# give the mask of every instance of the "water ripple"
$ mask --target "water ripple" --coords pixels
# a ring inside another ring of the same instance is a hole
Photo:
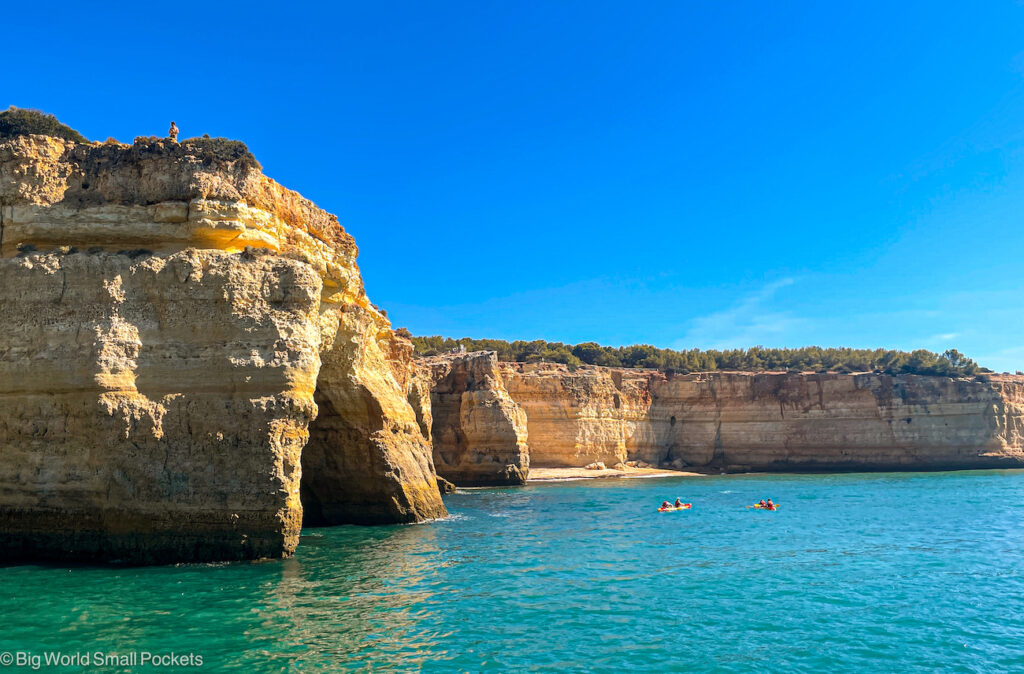
[[[1018,669],[1024,661],[1024,534],[1019,515],[1024,496],[1024,472],[986,471],[965,473],[814,476],[742,476],[546,484],[517,489],[466,490],[445,498],[453,516],[424,526],[342,527],[306,531],[295,558],[278,562],[121,569],[23,566],[3,568],[0,650],[196,652],[213,668],[224,671],[344,670],[451,671],[615,671],[885,670],[990,672]],[[660,515],[653,511],[662,500],[678,496],[695,503],[693,511]],[[774,513],[747,510],[743,506],[769,496],[784,506]]]

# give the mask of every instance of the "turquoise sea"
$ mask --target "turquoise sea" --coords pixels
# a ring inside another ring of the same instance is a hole
[[[279,561],[151,568],[117,568],[22,566],[0,568],[0,651],[7,653],[141,653],[202,655],[202,671],[260,672],[345,670],[510,671],[1008,671],[1024,669],[1024,471],[818,475],[764,475],[564,482],[509,489],[470,490],[446,497],[452,518],[423,525],[306,530],[295,558]],[[678,496],[695,504],[693,510],[659,515],[658,503]],[[767,496],[782,504],[777,512],[760,512],[743,507]],[[60,671],[99,671],[94,661]],[[188,671],[189,667],[166,666],[147,670]]]

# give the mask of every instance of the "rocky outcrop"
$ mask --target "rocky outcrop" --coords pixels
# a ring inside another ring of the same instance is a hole
[[[878,374],[761,374],[720,372],[670,376],[652,371],[583,367],[573,372],[559,364],[501,363],[501,374],[510,396],[526,411],[531,461],[537,467],[583,466],[600,460],[608,465],[632,459],[667,467],[730,471],[935,469],[1024,466],[1024,377],[990,375],[968,379]]]
[[[437,482],[439,490],[442,494],[448,494],[455,493],[457,489],[456,485],[441,477],[437,477]]]
[[[420,419],[430,418],[434,461],[438,474],[459,486],[475,486],[524,484],[529,471],[530,459],[526,434],[526,417],[522,409],[511,399],[502,382],[495,352],[477,352],[424,358],[417,362],[421,387],[429,390],[429,409],[420,413]],[[416,394],[417,400],[423,401],[423,394]]]
[[[83,146],[41,135],[0,142],[0,385],[0,554],[4,558],[120,559],[132,562],[204,561],[288,555],[295,548],[304,515],[311,524],[409,522],[444,515],[429,446],[406,395],[412,372],[411,347],[367,300],[356,263],[357,247],[334,217],[264,176],[252,163],[164,141]]]
[[[642,371],[591,367],[571,372],[564,366],[544,363],[538,364],[501,363],[502,377],[509,394],[523,409],[526,414],[531,463],[539,467],[581,467],[598,462],[613,466],[631,459],[630,445],[647,421],[651,403],[649,375]]]

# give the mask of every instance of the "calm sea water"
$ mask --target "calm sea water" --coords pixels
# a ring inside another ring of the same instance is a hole
[[[515,489],[472,490],[445,498],[453,518],[425,525],[307,530],[295,558],[284,561],[152,568],[62,568],[31,566],[0,568],[0,651],[201,653],[206,671],[262,672],[367,669],[450,671],[504,670],[695,671],[1001,671],[1024,670],[1024,472],[985,471],[961,473],[737,476],[554,483]],[[695,504],[692,511],[658,515],[656,505],[678,496]],[[776,513],[753,511],[743,507],[767,496],[782,504]],[[97,671],[85,666],[62,671]]]

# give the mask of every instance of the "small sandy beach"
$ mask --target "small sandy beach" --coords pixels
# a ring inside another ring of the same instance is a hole
[[[608,468],[604,469],[593,470],[580,467],[572,467],[568,468],[530,468],[528,482],[554,481],[584,479],[611,478],[641,478],[699,476],[699,473],[663,469],[647,468],[636,468],[628,467],[622,470]]]

